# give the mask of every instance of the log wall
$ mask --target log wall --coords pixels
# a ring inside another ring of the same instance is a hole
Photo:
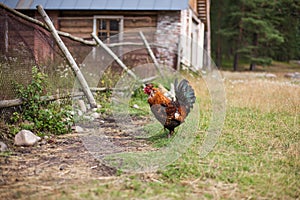
[[[157,12],[145,12],[129,11],[123,12],[117,11],[113,12],[103,11],[80,11],[82,12],[76,11],[61,11],[58,17],[58,29],[69,33],[74,35],[80,37],[87,39],[92,39],[91,34],[93,30],[93,18],[95,15],[102,16],[124,16],[124,31],[129,31],[137,29],[137,28],[156,27],[157,23]]]

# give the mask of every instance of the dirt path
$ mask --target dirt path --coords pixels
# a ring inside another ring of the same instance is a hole
[[[76,133],[60,136],[52,137],[47,140],[43,140],[33,147],[12,147],[12,154],[8,156],[0,156],[0,199],[25,199],[44,196],[45,198],[48,194],[52,194],[60,189],[69,185],[78,185],[83,184],[92,180],[97,180],[116,175],[116,169],[105,165],[98,159],[95,159],[90,153],[85,146],[84,136],[88,133],[74,134]],[[123,151],[142,151],[151,148],[148,144],[146,140],[141,139],[135,140],[130,133],[121,131],[111,119],[103,119],[95,121],[93,125],[101,124],[101,134],[114,144],[114,147],[118,147]],[[145,123],[145,119],[136,119],[135,123]],[[135,129],[132,129],[132,134],[134,134]]]

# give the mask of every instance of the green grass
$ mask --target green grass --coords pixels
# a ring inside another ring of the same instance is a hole
[[[264,96],[259,89],[259,84],[255,87],[247,87],[241,84],[231,88],[229,83],[225,83],[228,91],[227,115],[222,133],[213,151],[204,158],[200,158],[199,153],[210,119],[209,101],[205,95],[201,94],[201,111],[200,128],[194,141],[184,154],[173,163],[155,173],[123,173],[111,180],[104,183],[100,181],[89,182],[84,186],[74,189],[70,188],[67,193],[57,193],[54,197],[63,197],[67,199],[194,199],[300,199],[300,117],[299,113],[300,103],[297,99],[300,89],[292,87],[285,86],[284,90],[280,90],[272,84],[265,86],[269,89],[264,91]],[[156,124],[150,124],[144,129],[155,130],[155,134],[150,139],[156,147],[163,147],[168,146],[167,140],[161,136],[165,135]],[[270,106],[270,103],[277,105],[284,104],[284,107]],[[242,95],[237,95],[241,89],[246,91]],[[251,98],[255,100],[248,102],[244,100]],[[273,89],[277,89],[274,97]],[[282,94],[286,98],[279,98]]]
[[[243,108],[230,107],[228,111],[224,131],[215,149],[207,157],[200,159],[198,153],[199,147],[202,142],[202,136],[198,137],[190,149],[179,159],[164,170],[152,175],[154,179],[147,180],[143,175],[138,174],[129,176],[125,174],[120,179],[122,180],[118,184],[110,183],[104,186],[97,186],[92,190],[95,196],[104,198],[109,197],[113,199],[123,198],[127,199],[136,198],[148,198],[152,196],[162,199],[168,198],[173,199],[187,199],[199,197],[206,199],[215,199],[219,195],[226,200],[230,192],[234,198],[245,198],[250,197],[254,199],[262,198],[273,199],[294,199],[299,198],[300,193],[299,172],[300,168],[299,155],[299,151],[295,151],[296,145],[299,145],[300,138],[299,129],[299,119],[295,124],[295,117],[286,113],[263,113],[258,110]],[[89,196],[87,197],[92,199],[95,197]],[[90,192],[84,195],[91,195]]]

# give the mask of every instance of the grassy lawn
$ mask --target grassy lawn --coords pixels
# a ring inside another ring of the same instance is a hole
[[[210,103],[207,91],[202,87],[198,87],[197,93],[200,98],[201,116],[201,125],[195,141],[185,154],[165,169],[154,173],[132,174],[121,173],[115,177],[99,177],[99,181],[88,181],[84,185],[68,186],[54,193],[49,199],[131,199],[300,199],[300,98],[300,85],[287,83],[288,79],[284,80],[268,80],[260,77],[246,78],[238,81],[230,79],[230,74],[225,74],[225,82],[227,97],[227,110],[226,119],[222,134],[212,152],[204,158],[199,158],[199,149],[205,136],[210,114]],[[201,82],[195,84],[203,86]]]

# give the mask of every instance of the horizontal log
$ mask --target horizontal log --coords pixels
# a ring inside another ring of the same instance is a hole
[[[71,34],[74,35],[74,36],[82,38],[86,40],[88,39],[92,39],[91,33],[75,33]]]
[[[10,100],[1,100],[0,103],[0,108],[10,107],[22,105],[24,101],[20,98],[16,99]],[[65,94],[61,95],[56,95],[46,96],[42,96],[41,99],[43,101],[52,101],[60,99],[68,98],[71,95]],[[71,96],[73,97],[79,96],[83,96],[84,94],[81,92],[76,92],[78,93],[73,93]]]
[[[124,28],[128,28],[143,27],[156,27],[156,22],[150,21],[152,22],[148,22],[144,20],[132,21],[134,20],[125,20],[124,23]]]
[[[85,27],[81,28],[65,27],[61,27],[61,29],[59,30],[66,32],[71,33],[69,34],[74,34],[75,36],[75,33],[87,33],[91,34],[93,30],[93,27]]]
[[[12,100],[1,100],[0,103],[0,108],[3,108],[16,106],[21,105],[23,103],[22,99],[14,99]]]
[[[70,98],[70,97],[74,98],[75,97],[84,96],[84,93],[82,92],[75,92],[71,94],[60,94],[48,96],[42,96],[41,99],[43,101],[53,101],[61,99]],[[0,108],[4,108],[17,106],[22,105],[24,101],[20,98],[16,99],[8,100],[1,100],[0,103]],[[92,92],[96,92],[115,91],[123,91],[129,89],[127,88],[118,89],[114,88],[106,88],[102,87],[102,88],[91,87],[90,89]],[[142,80],[143,83],[146,83],[154,80],[159,77],[156,76],[154,76]]]
[[[74,20],[66,19],[68,20],[64,19],[60,19],[59,22],[60,28],[67,27],[71,27],[75,28],[80,27],[88,27],[92,28],[93,26],[93,20],[89,19],[85,20],[80,20],[72,19]]]

